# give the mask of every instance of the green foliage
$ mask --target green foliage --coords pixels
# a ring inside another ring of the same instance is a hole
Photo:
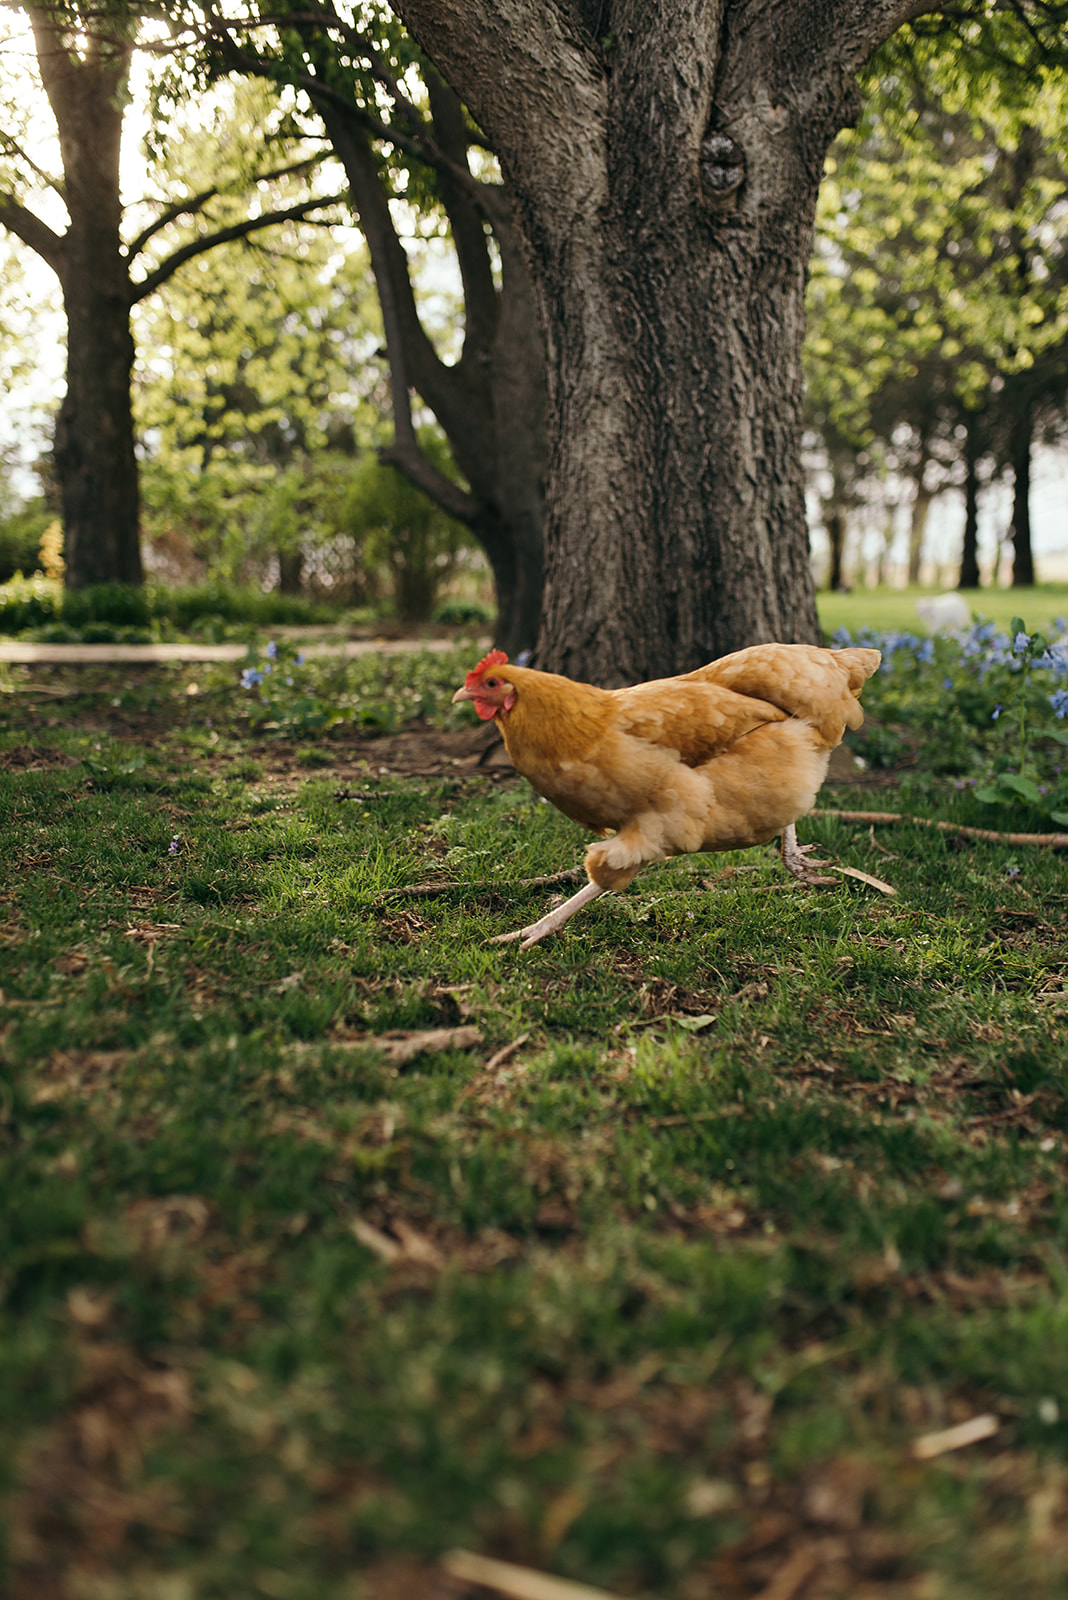
[[[361,462],[351,480],[346,505],[348,520],[361,531],[366,563],[373,569],[380,566],[389,572],[396,614],[405,621],[426,621],[433,615],[440,590],[454,571],[462,552],[476,548],[467,530],[444,513],[395,468],[368,457]],[[437,429],[420,429],[420,450],[443,475],[450,471],[450,457],[443,437]]]
[[[272,640],[263,649],[251,645],[240,677],[250,726],[290,737],[349,725],[374,733],[392,732],[405,723],[418,721],[448,728],[468,727],[474,718],[468,707],[452,707],[452,695],[466,672],[477,646],[462,644],[447,652],[415,651],[393,658],[370,653],[351,659],[326,655],[309,659],[293,642]]]
[[[834,477],[833,503],[841,513],[864,501],[885,503],[889,528],[902,479],[923,478],[928,492],[959,483],[966,449],[979,485],[1014,458],[1014,428],[1027,416],[1036,432],[1061,416],[1067,378],[1063,353],[1068,327],[1068,140],[1068,82],[1062,66],[1048,59],[1028,75],[1014,65],[1013,49],[1032,51],[1028,28],[1008,12],[998,20],[946,26],[895,35],[865,71],[866,106],[857,128],[841,135],[830,156],[820,196],[817,244],[811,268],[805,360],[809,416]]]
[[[173,588],[157,588],[149,591],[153,617],[182,633],[208,630],[220,626],[234,626],[263,628],[282,625],[296,626],[321,624],[335,620],[337,612],[328,607],[300,597],[239,588],[219,582]]]
[[[331,233],[290,223],[192,259],[136,313],[137,337],[146,353],[136,372],[136,415],[145,440],[142,486],[149,557],[162,569],[203,570],[225,582],[262,582],[273,563],[296,557],[328,587],[342,568],[348,578],[347,600],[359,599],[359,553],[344,522],[345,483],[356,450],[375,441],[381,380],[376,354],[381,338],[365,249],[342,246]],[[219,188],[212,215],[218,224],[241,220],[250,173],[272,167],[276,175],[258,182],[258,203],[263,211],[280,211],[304,199],[319,148],[299,139],[269,89],[246,82],[218,105],[209,126],[187,109],[182,137],[171,138],[153,168],[165,190]],[[196,218],[187,229],[196,238]]]
[[[956,790],[970,789],[979,803],[1011,808],[1021,827],[1031,826],[1037,817],[1060,826],[1068,822],[1068,776],[1064,772],[1068,727],[1068,625],[1062,617],[1053,624],[1054,642],[1038,631],[1029,634],[1021,617],[1014,617],[1007,635],[980,618],[962,635],[921,638],[912,633],[838,630],[833,644],[869,644],[883,651],[883,662],[863,700],[871,724],[861,731],[856,745],[875,766],[896,766],[912,745],[927,772],[959,776]]]
[[[148,596],[143,588],[119,584],[93,586],[65,592],[63,604],[64,621],[74,628],[84,627],[91,623],[105,623],[123,627],[147,628],[151,620],[151,610]]]
[[[0,584],[6,585],[16,574],[34,573],[39,564],[39,552],[42,535],[54,519],[54,513],[42,499],[0,512]]]
[[[58,616],[62,602],[62,588],[57,582],[45,578],[39,573],[28,579],[17,573],[14,578],[0,586],[0,633],[16,633],[46,625]]]

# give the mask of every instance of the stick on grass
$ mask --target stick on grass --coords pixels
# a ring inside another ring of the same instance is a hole
[[[808,814],[814,817],[834,818],[842,821],[875,825],[909,823],[976,840],[1018,846],[1031,846],[1068,851],[1068,833],[1056,833],[1040,834],[1012,832],[1008,833],[984,829],[906,814],[852,811],[818,808]]]

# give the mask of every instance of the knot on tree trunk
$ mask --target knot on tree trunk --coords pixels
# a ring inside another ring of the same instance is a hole
[[[699,170],[702,185],[707,195],[719,201],[733,197],[745,179],[745,154],[740,145],[726,133],[714,129],[707,134],[700,147]]]

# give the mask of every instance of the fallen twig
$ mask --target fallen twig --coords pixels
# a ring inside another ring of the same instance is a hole
[[[494,1071],[508,1059],[516,1051],[529,1040],[530,1036],[529,1032],[525,1032],[497,1051],[488,1061],[483,1070],[487,1072]]]
[[[907,823],[935,829],[939,831],[982,841],[1015,845],[1044,847],[1056,850],[1068,850],[1068,833],[1035,834],[1031,833],[1005,833],[906,814],[851,811],[819,808],[808,814],[814,817],[826,817],[848,822],[873,824],[871,825]]]
[[[504,886],[500,880],[458,881],[450,880],[408,885],[386,891],[376,898],[381,901],[397,898],[429,898],[440,894],[459,891],[475,893],[490,889],[501,890]],[[583,868],[577,867],[548,875],[509,881],[508,887],[543,887],[566,883],[580,883],[586,881],[587,874]]]
[[[372,1049],[382,1051],[391,1065],[402,1066],[422,1054],[454,1049],[464,1050],[473,1048],[482,1042],[482,1030],[472,1025],[422,1030],[392,1030],[379,1035],[362,1035],[330,1038],[313,1044],[301,1042],[292,1048],[299,1054],[305,1054],[326,1044],[329,1048],[360,1050]]]
[[[977,1416],[953,1427],[917,1438],[912,1444],[911,1452],[915,1459],[928,1460],[994,1436],[1001,1429],[998,1417],[988,1413]]]
[[[493,1590],[511,1600],[618,1600],[607,1591],[556,1577],[530,1568],[481,1556],[467,1550],[458,1549],[447,1552],[442,1558],[442,1567],[452,1577]]]

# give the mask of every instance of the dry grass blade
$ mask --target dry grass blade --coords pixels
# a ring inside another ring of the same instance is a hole
[[[864,883],[884,894],[890,896],[895,896],[897,892],[893,887],[884,881],[859,869],[836,865],[830,869]]]
[[[987,1413],[972,1418],[948,1429],[922,1436],[913,1442],[911,1452],[915,1459],[928,1460],[994,1436],[1000,1429],[999,1419],[992,1414]]]
[[[619,1600],[607,1591],[556,1577],[528,1568],[482,1556],[459,1548],[442,1556],[442,1566],[451,1577],[489,1589],[512,1600]]]

